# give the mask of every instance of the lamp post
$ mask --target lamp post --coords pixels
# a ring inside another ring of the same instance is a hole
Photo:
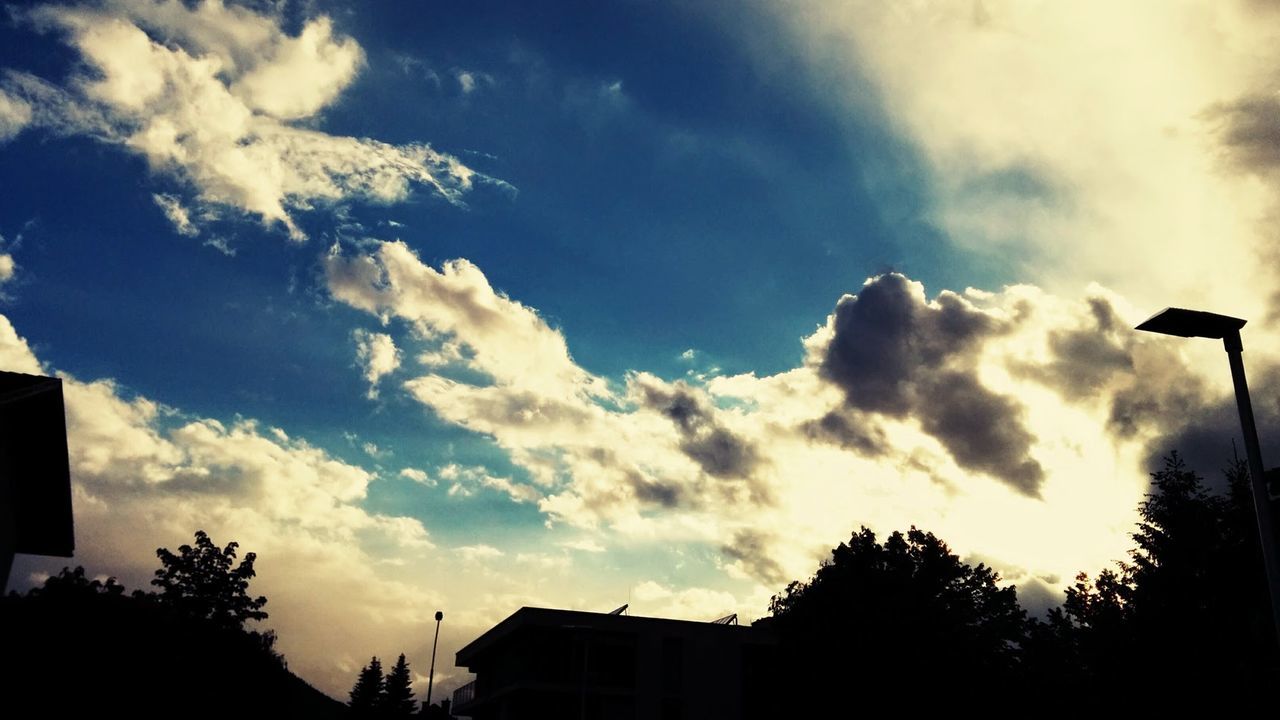
[[[430,708],[433,687],[434,671],[434,667],[436,655],[436,648],[438,644],[438,639],[440,623],[444,617],[442,611],[437,611],[434,616],[436,621],[435,638],[433,642],[433,648],[431,664],[429,674],[429,679],[428,692],[426,698],[426,704]]]
[[[1259,442],[1247,386],[1242,358],[1243,347],[1239,331],[1246,324],[1246,320],[1207,312],[1167,307],[1137,326],[1138,330],[1182,337],[1202,337],[1222,340],[1229,360],[1247,456],[1259,535],[1266,572],[1275,632],[1280,642],[1280,568],[1270,495],[1267,489]]]

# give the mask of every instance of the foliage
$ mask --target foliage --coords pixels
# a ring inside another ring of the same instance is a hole
[[[371,662],[362,669],[350,693],[349,705],[355,715],[370,715],[381,706],[381,699],[385,690],[385,682],[380,660],[376,656],[371,658]]]
[[[97,698],[109,704],[113,713],[129,717],[162,717],[195,715],[201,717],[265,716],[322,718],[337,716],[344,708],[287,671],[279,656],[269,651],[272,636],[221,627],[203,615],[178,608],[161,594],[128,593],[114,578],[95,580],[82,568],[64,569],[24,595],[16,593],[0,598],[0,655],[6,669],[6,687],[13,688],[10,699],[56,704],[68,694],[66,674],[58,668],[76,668],[75,696]]]
[[[95,579],[87,579],[83,566],[77,566],[74,570],[64,567],[57,575],[47,578],[43,586],[31,589],[27,595],[34,597],[47,597],[90,596],[99,595],[118,597],[123,595],[124,587],[118,583],[114,577],[109,577],[105,582]]]
[[[160,588],[159,599],[164,603],[186,614],[207,620],[220,628],[241,629],[246,621],[267,619],[268,614],[261,609],[267,602],[266,597],[251,598],[247,592],[249,581],[255,576],[254,565],[256,554],[251,552],[234,568],[238,543],[232,542],[220,550],[204,531],[195,532],[195,547],[183,544],[176,555],[164,547],[156,550],[162,564],[151,584]]]
[[[1152,473],[1153,490],[1139,506],[1140,519],[1128,561],[1118,563],[1117,570],[1102,570],[1095,581],[1082,572],[1068,591],[1063,606],[1050,612],[1045,622],[1032,622],[1025,662],[1040,674],[1032,680],[1037,684],[1078,689],[1086,687],[1118,694],[1134,685],[1192,672],[1200,682],[1235,681],[1275,665],[1275,651],[1247,468],[1242,462],[1233,463],[1225,472],[1228,493],[1213,494],[1174,452],[1160,471]],[[1180,690],[1190,694],[1197,692],[1185,686]]]
[[[385,714],[394,717],[411,715],[416,707],[416,702],[413,697],[409,667],[404,654],[400,654],[397,662],[385,678],[384,690],[380,704]]]
[[[404,654],[401,654],[391,670],[384,675],[380,660],[375,655],[367,666],[362,668],[350,693],[349,707],[355,717],[401,717],[413,714],[417,704],[413,697],[409,667]]]
[[[957,686],[974,681],[997,682],[1013,673],[1026,616],[1017,603],[1015,589],[998,587],[999,575],[983,565],[975,567],[961,562],[938,537],[912,527],[906,535],[896,531],[881,545],[872,531],[864,527],[832,552],[832,556],[808,582],[794,582],[770,602],[771,617],[764,622],[778,633],[783,652],[782,667],[803,674],[794,680],[818,689],[842,687],[852,678],[881,687],[901,687],[918,680],[907,670],[925,661],[930,683]]]

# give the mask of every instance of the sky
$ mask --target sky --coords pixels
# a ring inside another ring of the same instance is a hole
[[[1150,474],[1174,448],[1212,482],[1240,440],[1226,364],[1217,342],[1137,335],[1132,326],[1170,304],[1248,318],[1243,337],[1265,459],[1280,453],[1280,247],[1275,233],[1280,162],[1280,6],[1261,0],[1198,2],[712,2],[394,3],[105,0],[4,6],[0,34],[0,366],[64,379],[77,546],[74,564],[144,589],[156,566],[155,549],[190,542],[196,529],[257,554],[255,582],[292,671],[341,700],[370,656],[407,655],[423,692],[436,610],[444,611],[435,686],[447,692],[470,678],[452,664],[453,652],[523,605],[710,620],[735,612],[748,622],[858,529],[933,531],[967,562],[991,565],[1033,611],[1055,604],[1077,571],[1095,572],[1124,557]],[[20,556],[10,586],[36,585],[68,560]]]

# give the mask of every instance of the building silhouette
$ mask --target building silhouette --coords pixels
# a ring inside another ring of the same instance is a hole
[[[515,718],[578,718],[582,720],[668,720],[712,718],[763,718],[772,715],[769,690],[775,640],[762,628],[738,626],[734,615],[710,623],[624,615],[626,605],[610,614],[523,607],[457,652],[456,664],[476,674],[475,680],[454,691],[453,713],[479,720],[505,720]]]

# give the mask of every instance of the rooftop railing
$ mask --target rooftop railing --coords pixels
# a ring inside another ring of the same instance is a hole
[[[475,698],[475,693],[476,683],[474,680],[456,689],[453,694],[452,701],[452,707],[457,708],[467,703],[472,702]]]

